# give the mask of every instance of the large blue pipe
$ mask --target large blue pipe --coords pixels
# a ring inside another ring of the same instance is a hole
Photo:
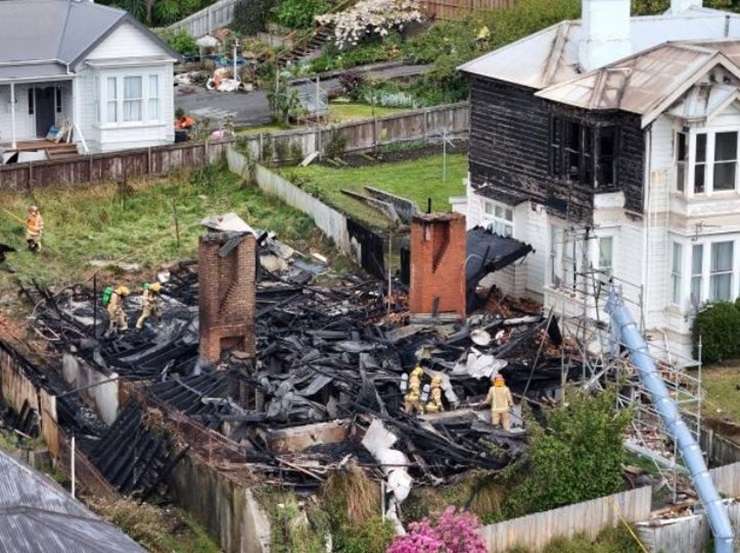
[[[649,352],[648,347],[624,303],[618,290],[613,286],[609,293],[606,309],[624,346],[628,348],[631,361],[637,368],[643,385],[649,392],[652,400],[666,427],[676,441],[708,518],[714,539],[716,553],[733,553],[734,535],[727,511],[712,481],[700,448],[681,416]]]

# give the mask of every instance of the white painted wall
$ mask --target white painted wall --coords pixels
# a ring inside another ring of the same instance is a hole
[[[72,83],[68,81],[56,81],[58,82],[27,84],[17,84],[15,88],[16,104],[16,139],[20,141],[37,139],[35,109],[33,113],[29,113],[29,91],[35,87],[44,88],[48,86],[57,86],[62,88],[62,111],[56,113],[56,124],[59,125],[67,119],[71,119],[72,111]],[[9,85],[0,85],[0,142],[9,143],[12,138],[12,120]]]
[[[152,38],[130,23],[126,23],[121,25],[116,29],[107,37],[92,51],[86,57],[87,60],[106,60],[104,59],[116,60],[132,58],[144,58],[154,56],[162,56],[164,53],[160,45],[155,42]]]

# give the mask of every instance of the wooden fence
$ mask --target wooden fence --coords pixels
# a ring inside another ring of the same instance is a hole
[[[217,29],[228,25],[233,21],[235,8],[238,0],[219,0],[213,4],[167,27],[167,30],[175,31],[183,29],[187,31],[190,35],[197,39]]]
[[[455,20],[460,19],[476,11],[490,11],[503,8],[508,8],[513,7],[515,0],[422,0],[422,7],[427,16],[433,19],[444,20]]]
[[[147,176],[165,176],[175,171],[197,168],[219,160],[223,157],[229,141],[207,143],[186,143],[101,154],[84,155],[62,160],[14,164],[0,167],[0,191],[28,192],[35,188],[56,184],[91,184]]]
[[[603,528],[618,526],[622,520],[633,522],[648,520],[651,511],[652,491],[650,487],[641,488],[588,501],[483,527],[480,532],[490,553],[503,553],[518,545],[533,551],[540,551],[552,540],[559,537],[571,537],[582,532],[594,539]]]
[[[334,126],[295,129],[272,134],[263,134],[239,138],[257,160],[274,162],[299,161],[313,152],[324,154],[337,134],[344,139],[346,153],[362,152],[397,143],[438,140],[443,134],[450,138],[467,138],[469,130],[469,104],[458,103],[411,111],[386,117],[352,122]],[[87,185],[124,179],[151,176],[165,176],[179,170],[194,169],[223,159],[232,140],[213,142],[192,142],[101,154],[84,155],[62,160],[24,163],[0,166],[0,191],[29,192],[35,188],[58,184],[74,184]]]

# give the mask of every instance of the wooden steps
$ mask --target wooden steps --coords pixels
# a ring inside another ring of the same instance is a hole
[[[15,149],[11,148],[10,144],[4,144],[5,153],[14,151],[23,152],[43,150],[46,151],[49,160],[55,160],[71,158],[79,155],[77,144],[73,143],[67,143],[63,142],[57,143],[45,140],[35,140],[31,141],[18,141]]]

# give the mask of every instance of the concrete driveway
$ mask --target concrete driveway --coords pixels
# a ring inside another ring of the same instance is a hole
[[[175,106],[196,117],[211,119],[215,125],[219,125],[230,116],[238,126],[251,126],[269,124],[272,119],[266,93],[261,90],[245,93],[224,93],[208,90],[203,87],[191,87],[177,86],[175,90]],[[430,70],[431,65],[409,65],[384,63],[365,66],[352,69],[352,71],[364,73],[368,79],[379,80],[398,79],[419,76]],[[340,86],[337,72],[332,72],[320,81],[321,87],[328,92],[336,91]]]

